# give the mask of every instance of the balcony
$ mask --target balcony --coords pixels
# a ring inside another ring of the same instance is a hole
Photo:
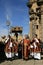
[[[34,10],[30,9],[29,12],[30,16],[32,14],[35,14]]]
[[[30,16],[30,21],[34,20],[34,16],[32,16],[34,15]]]
[[[39,6],[43,4],[43,0],[38,0],[37,3]]]
[[[37,2],[37,0],[29,0],[29,2],[27,2],[27,7],[31,8],[32,4],[35,2]]]
[[[36,14],[36,12],[30,12],[29,10],[29,14],[31,14],[29,15]]]

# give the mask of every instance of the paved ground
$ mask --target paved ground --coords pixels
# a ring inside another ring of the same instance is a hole
[[[31,59],[27,61],[26,61],[22,59],[15,59],[17,60],[10,61],[4,60],[6,61],[0,62],[0,65],[43,65],[43,59],[41,60],[37,60]]]

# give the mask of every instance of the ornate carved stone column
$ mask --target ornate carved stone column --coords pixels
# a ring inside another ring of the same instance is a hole
[[[29,8],[30,20],[30,32],[31,40],[34,36],[34,34],[37,34],[38,35],[38,39],[39,37],[43,42],[43,0],[29,0],[28,4],[27,5]]]
[[[40,16],[39,14],[40,18],[40,38],[43,42],[43,0],[38,0],[37,3],[40,8],[40,13],[39,11]]]
[[[43,40],[43,5],[41,5],[41,31],[42,29],[41,37],[42,42]]]

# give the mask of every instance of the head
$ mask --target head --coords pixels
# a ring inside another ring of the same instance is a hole
[[[8,34],[8,38],[11,38],[10,34],[9,36]]]
[[[23,39],[29,39],[29,36],[28,35],[24,35]]]
[[[27,34],[26,39],[29,39],[29,36]]]

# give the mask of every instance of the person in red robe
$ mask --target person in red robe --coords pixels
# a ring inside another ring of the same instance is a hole
[[[23,59],[28,60],[29,56],[28,56],[30,52],[30,41],[28,36],[25,36],[23,40]]]

